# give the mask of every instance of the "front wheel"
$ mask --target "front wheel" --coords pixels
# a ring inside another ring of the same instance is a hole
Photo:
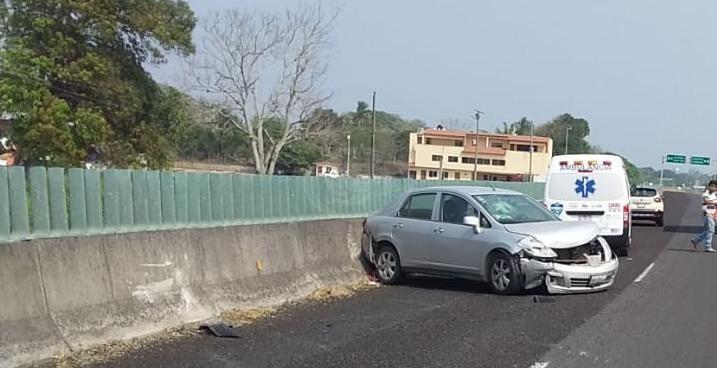
[[[380,282],[388,285],[395,284],[399,281],[401,274],[401,269],[400,260],[396,251],[392,246],[384,246],[375,254],[376,264],[376,269]]]
[[[498,253],[491,257],[489,264],[489,283],[494,293],[502,295],[518,293],[522,288],[521,276],[517,262],[515,258],[504,253]]]

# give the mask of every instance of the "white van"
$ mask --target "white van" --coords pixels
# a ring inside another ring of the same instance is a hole
[[[592,155],[586,154],[557,156],[553,158],[546,183],[544,200],[547,207],[564,221],[591,221],[597,224],[600,229],[599,233],[619,255],[627,255],[631,240],[630,186],[623,160],[619,156],[607,155]]]

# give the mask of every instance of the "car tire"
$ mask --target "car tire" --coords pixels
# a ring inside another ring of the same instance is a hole
[[[401,277],[401,268],[400,259],[397,252],[393,246],[382,246],[375,255],[376,273],[380,282],[387,285],[397,284]]]
[[[623,247],[618,249],[616,253],[617,253],[618,257],[628,257],[629,255],[629,246],[625,246]]]
[[[664,221],[663,217],[658,217],[655,222],[655,226],[659,227],[663,227],[664,225]]]
[[[523,286],[523,278],[516,258],[504,253],[500,252],[492,255],[488,262],[488,283],[495,294],[503,295],[514,294],[522,290]]]

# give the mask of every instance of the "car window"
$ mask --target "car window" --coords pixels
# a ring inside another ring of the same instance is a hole
[[[427,220],[431,220],[436,194],[434,193],[428,193],[424,194],[417,194],[412,196],[408,199],[406,201],[399,211],[399,217],[418,219]]]
[[[506,224],[526,223],[552,221],[560,221],[557,217],[534,200],[524,195],[508,194],[488,194],[473,196],[476,200],[494,219],[501,223]]]
[[[649,198],[657,196],[657,190],[649,188],[634,188],[631,194],[634,197],[647,197]]]
[[[479,217],[480,213],[474,207],[461,197],[449,194],[443,194],[441,200],[441,221],[446,223],[459,224],[463,224],[464,217],[471,216]]]

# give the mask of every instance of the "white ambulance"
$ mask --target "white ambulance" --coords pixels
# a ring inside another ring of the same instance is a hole
[[[619,255],[627,256],[631,240],[630,186],[624,162],[620,157],[611,155],[567,155],[553,157],[546,183],[544,200],[547,207],[564,221],[590,221],[596,223],[600,229],[599,233]]]

